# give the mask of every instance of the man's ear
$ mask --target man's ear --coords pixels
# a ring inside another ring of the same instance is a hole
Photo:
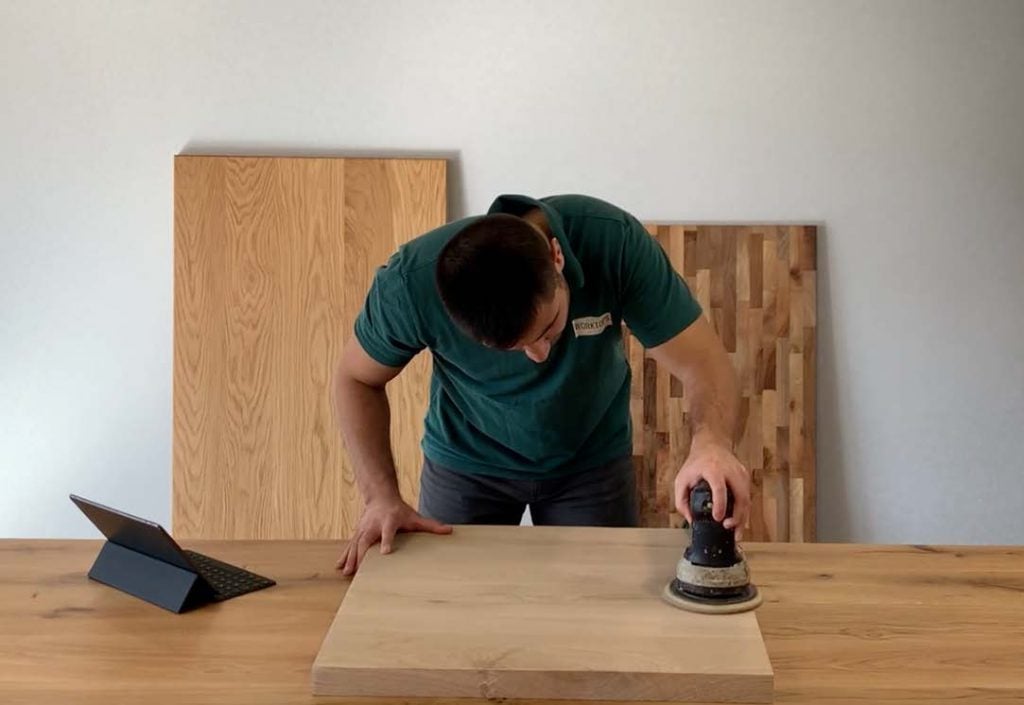
[[[557,271],[561,274],[563,270],[565,262],[564,254],[558,241],[557,238],[551,237],[549,241],[552,255],[552,259]]]

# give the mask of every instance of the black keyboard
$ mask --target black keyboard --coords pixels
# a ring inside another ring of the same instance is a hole
[[[203,578],[209,582],[216,592],[215,599],[220,601],[269,587],[277,584],[274,580],[267,578],[190,550],[183,551],[196,567]]]

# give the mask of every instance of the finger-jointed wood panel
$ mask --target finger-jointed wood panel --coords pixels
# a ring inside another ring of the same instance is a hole
[[[775,541],[813,541],[815,533],[815,424],[816,228],[808,226],[700,226],[647,223],[647,230],[657,239],[700,302],[722,340],[734,364],[740,384],[740,429],[736,454],[752,473],[753,504],[745,539]],[[634,428],[634,451],[642,525],[649,526],[681,525],[673,501],[673,481],[688,452],[690,440],[686,393],[681,384],[649,358],[637,340],[626,335],[627,351],[633,373],[631,412]]]
[[[175,303],[173,524],[176,535],[195,538],[323,538],[347,536],[358,516],[360,500],[335,421],[330,398],[330,378],[376,269],[404,242],[445,222],[445,162],[441,160],[381,160],[326,158],[259,158],[180,156],[175,159]],[[415,496],[419,465],[417,444],[425,408],[429,376],[428,356],[420,356],[388,390],[393,412],[397,462],[403,492]]]

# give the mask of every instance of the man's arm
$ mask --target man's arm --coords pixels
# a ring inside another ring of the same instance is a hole
[[[430,531],[436,533],[449,533],[451,528],[421,516],[401,499],[390,441],[390,409],[385,387],[403,368],[385,366],[373,360],[354,337],[346,345],[333,382],[333,393],[336,415],[355,473],[358,486],[365,502],[365,508],[353,536],[337,564],[347,576],[355,573],[367,550],[380,540],[382,553],[390,553],[394,536],[399,531]]]
[[[689,404],[692,438],[689,456],[677,476],[675,483],[676,508],[690,521],[689,492],[702,478],[707,480],[712,490],[714,503],[713,514],[717,521],[725,520],[725,527],[741,531],[746,521],[750,505],[750,478],[747,470],[732,453],[736,437],[739,394],[736,376],[724,347],[705,317],[701,316],[679,334],[649,351],[652,357],[683,383]],[[725,518],[727,484],[734,496],[734,511],[732,517]]]
[[[335,409],[341,432],[356,473],[357,484],[365,502],[400,497],[390,440],[390,407],[384,387],[401,372],[403,368],[388,367],[374,361],[353,337],[345,347],[334,381],[334,397]]]

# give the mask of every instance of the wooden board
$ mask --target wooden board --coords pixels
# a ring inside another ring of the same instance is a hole
[[[347,536],[358,519],[361,503],[331,407],[330,379],[376,268],[402,243],[445,222],[445,162],[441,160],[178,156],[175,160],[175,290],[173,500],[173,533],[183,538],[326,538]],[[428,391],[429,359],[423,354],[388,389],[392,407],[396,457],[402,492],[415,502],[420,465],[419,440]]]
[[[765,541],[813,541],[815,537],[815,343],[816,317],[816,228],[812,226],[744,226],[674,225],[647,223],[646,228],[658,241],[699,300],[731,356],[740,381],[742,434],[736,450],[739,459],[752,471],[754,503],[744,538]],[[625,343],[633,374],[631,412],[634,428],[634,451],[641,522],[645,526],[677,526],[683,523],[673,504],[673,481],[689,450],[687,399],[682,386],[646,354],[638,341],[627,334]]]
[[[406,535],[391,556],[372,551],[352,583],[313,665],[313,691],[319,695],[399,697],[456,697],[682,701],[771,702],[773,675],[754,613],[710,616],[685,612],[663,603],[659,596],[680,555],[685,534],[678,530],[541,527],[474,527],[457,527],[453,536]]]

